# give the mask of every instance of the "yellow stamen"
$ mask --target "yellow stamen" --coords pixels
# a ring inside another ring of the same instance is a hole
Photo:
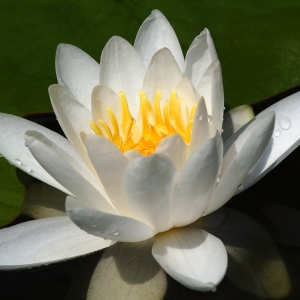
[[[181,103],[181,99],[178,99],[176,90],[172,90],[169,100],[164,103],[161,110],[161,91],[157,90],[154,102],[154,108],[151,104],[143,91],[139,91],[140,103],[139,115],[141,122],[137,124],[135,120],[133,119],[129,109],[127,100],[124,92],[120,91],[121,113],[121,122],[119,122],[110,107],[106,107],[111,123],[111,127],[103,120],[98,120],[105,130],[108,139],[114,143],[124,152],[132,149],[137,151],[144,155],[152,154],[162,139],[173,134],[178,133],[184,140],[188,146],[190,142],[194,116],[197,104],[190,111],[186,108],[185,114],[188,116],[182,119]],[[104,134],[96,122],[90,120],[90,127],[96,134],[104,137]]]

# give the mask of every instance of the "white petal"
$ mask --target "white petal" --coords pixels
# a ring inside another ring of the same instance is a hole
[[[187,227],[175,229],[156,236],[152,251],[153,256],[164,270],[172,277],[188,288],[203,291],[215,291],[217,286],[223,278],[225,274],[227,266],[227,255],[226,250],[223,244],[219,239],[205,231],[198,228]]]
[[[181,172],[177,178],[172,199],[172,215],[174,226],[178,227],[187,225],[197,220],[202,214],[207,204],[211,197],[216,184],[218,173],[219,173],[223,154],[223,146],[220,135],[218,133],[217,136],[207,141],[195,151],[185,164]]]
[[[189,152],[189,156],[199,147],[206,141],[209,139],[210,135],[210,123],[209,123],[207,111],[204,99],[205,98],[201,97],[198,103],[195,113],[193,121],[192,134]]]
[[[100,69],[99,83],[109,87],[117,93],[123,91],[126,95],[131,112],[134,117],[137,116],[139,104],[139,91],[142,87],[144,76],[145,76],[146,68],[141,58],[134,48],[127,41],[120,37],[114,36],[109,40],[104,48],[101,56]]]
[[[130,151],[126,151],[124,154],[125,157],[130,161],[134,159],[143,157],[143,155],[138,152],[134,150],[128,150]]]
[[[214,60],[207,69],[203,75],[198,85],[197,90],[200,96],[203,96],[205,100],[208,114],[212,116],[212,123],[214,128],[220,132],[222,128],[223,115],[224,103],[224,95],[222,79],[222,74],[219,60]]]
[[[28,131],[25,136],[30,151],[37,160],[45,169],[51,175],[77,197],[83,197],[91,206],[108,212],[115,213],[116,211],[108,201],[109,201],[107,197],[105,197],[105,192],[103,188],[90,173],[66,152],[61,148],[53,143],[44,136],[34,131]]]
[[[124,193],[128,206],[136,217],[148,224],[156,230],[159,231],[169,230],[172,226],[170,207],[171,194],[173,190],[174,180],[176,169],[170,158],[162,154],[154,154],[147,157],[139,158],[132,160],[128,165],[125,171],[123,185]]]
[[[65,209],[65,203],[66,195],[59,190],[52,187],[42,182],[37,181],[39,182],[35,182],[25,189],[24,199],[23,208],[22,206],[21,214],[29,216],[35,219],[53,217],[62,216],[66,216]]]
[[[151,61],[148,69],[145,76],[143,86],[143,91],[146,93],[147,97],[152,104],[154,101],[157,90],[161,90],[161,105],[163,105],[165,101],[169,99],[171,93],[175,88],[178,83],[182,80],[182,76],[179,69],[177,64],[172,54],[169,49],[163,48],[154,54]]]
[[[234,142],[224,156],[220,176],[220,181],[206,210],[206,214],[209,214],[223,205],[233,196],[239,186],[243,184],[244,180],[253,169],[255,165],[265,150],[268,144],[273,132],[275,117],[274,112],[270,112],[263,117],[255,120],[246,129]]]
[[[90,208],[80,201],[67,196],[66,203],[66,211],[73,222],[82,229],[94,235],[117,241],[130,242],[137,242],[145,240],[152,237],[156,234],[156,231],[144,223],[135,219],[129,217],[108,213]]]
[[[244,183],[244,189],[248,188],[264,176],[283,160],[287,156],[300,145],[300,91],[276,103],[265,110],[256,117],[259,118],[270,111],[276,111],[276,119],[274,131],[274,134],[265,152],[256,167],[246,180]]]
[[[90,235],[80,229],[67,217],[55,217],[51,218],[40,219],[19,224],[9,228],[1,229],[0,234],[0,269],[10,269],[23,268],[31,266],[36,266],[55,262],[79,256],[105,248],[113,244],[114,242]]]
[[[209,30],[205,28],[194,40],[188,50],[186,55],[184,76],[190,78],[194,88],[197,88],[198,84],[204,73],[213,60],[217,60],[218,59],[214,44],[210,34]]]
[[[75,99],[74,95],[71,92],[67,87],[59,85],[53,85],[49,87],[49,93],[54,111],[57,117],[57,119],[67,138],[73,145],[91,171],[95,174],[95,171],[88,158],[86,151],[85,146],[82,140],[82,134],[86,135],[93,132],[88,122],[92,120],[91,112],[88,109]]]
[[[146,241],[137,243],[119,243],[107,249],[104,253],[95,269],[92,277],[87,295],[87,300],[112,299],[120,299],[124,300],[137,299],[149,300],[158,299],[163,299],[167,288],[167,278],[166,274],[157,263],[151,253],[153,238]]]
[[[120,214],[130,216],[131,214],[128,208],[123,195],[122,186],[123,177],[128,161],[126,158],[117,146],[109,140],[103,137],[98,136],[94,134],[89,134],[86,139],[86,145],[89,157],[96,170],[101,181],[107,193],[113,204]]]
[[[135,41],[134,46],[138,52],[142,57],[147,68],[148,67],[153,55],[159,50],[163,48],[168,48],[172,53],[182,73],[184,70],[184,59],[182,51],[179,42],[175,33],[172,27],[168,21],[165,17],[161,12],[157,10],[153,10],[151,14],[144,22],[141,26],[137,34]]]
[[[223,141],[226,141],[230,136],[236,132],[244,125],[250,121],[255,116],[252,107],[248,105],[242,105],[230,110],[224,114],[223,128],[224,132],[222,134]]]
[[[182,99],[181,100],[181,103],[182,109],[185,109],[186,106],[190,112],[193,106],[197,103],[195,95],[194,89],[189,78],[185,77],[184,77],[177,85],[175,88],[177,92],[178,98]]]
[[[49,174],[44,169],[36,160],[26,146],[24,136],[25,132],[29,130],[34,130],[47,135],[50,140],[58,144],[72,156],[81,161],[77,153],[67,139],[56,133],[42,126],[22,118],[7,114],[0,113],[0,154],[4,157],[12,164],[24,171],[30,173],[30,175],[66,193],[71,194],[68,190],[59,183]]]
[[[174,134],[170,136],[163,139],[159,144],[155,150],[155,153],[159,153],[167,155],[173,162],[179,171],[181,170],[186,160],[187,154],[187,149],[186,145],[184,141],[179,134]]]
[[[100,119],[105,121],[107,124],[111,124],[111,121],[109,117],[108,113],[106,109],[107,106],[111,108],[117,119],[118,120],[122,119],[121,118],[121,110],[120,99],[118,95],[118,94],[108,87],[102,85],[98,85],[93,89],[92,96],[92,112],[93,120],[96,122]]]
[[[55,63],[58,82],[60,84],[66,85],[72,92],[78,101],[84,105],[87,109],[91,110],[91,94],[94,87],[98,84],[99,80],[99,65],[96,61],[83,51],[76,47],[68,44],[60,44],[57,49],[56,55],[56,59]]]

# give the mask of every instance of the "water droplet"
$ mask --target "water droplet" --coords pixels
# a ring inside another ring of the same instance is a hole
[[[207,118],[208,122],[212,122],[212,116],[210,115],[209,114]]]
[[[21,166],[22,164],[22,163],[19,159],[15,159],[14,162],[16,165]]]
[[[280,130],[275,130],[274,133],[275,138],[276,137],[280,136],[281,133]]]
[[[28,144],[25,140],[24,145],[26,147],[28,147]]]
[[[101,230],[97,232],[99,233],[97,234],[101,235],[106,232],[103,230]]]
[[[224,105],[223,110],[225,110],[225,106]]]
[[[4,155],[0,154],[0,158],[4,157],[2,156]]]
[[[49,133],[48,129],[47,132],[46,130],[44,134],[46,135],[50,134]]]
[[[97,226],[94,224],[91,226],[94,228]]]
[[[238,190],[242,190],[244,186],[242,182],[237,188]]]
[[[282,116],[284,117],[280,117],[279,122],[281,128],[285,130],[289,129],[291,125],[291,122],[288,117]]]
[[[196,116],[197,119],[201,121],[203,117],[202,116],[202,115],[198,113]]]
[[[31,167],[27,165],[24,165],[24,170],[28,173],[33,173],[33,171]]]
[[[120,233],[118,230],[114,230],[109,233],[114,236],[118,236]]]
[[[218,177],[216,181],[217,183],[220,182],[220,178]]]
[[[75,86],[73,86],[73,89],[76,90],[78,88]]]
[[[221,129],[221,133],[225,132],[224,131],[224,129]]]

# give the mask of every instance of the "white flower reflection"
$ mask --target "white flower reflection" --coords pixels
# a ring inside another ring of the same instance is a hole
[[[225,274],[227,266],[227,256],[225,247],[219,239],[193,223],[203,216],[215,211],[227,202],[246,182],[248,187],[271,169],[299,144],[299,95],[295,94],[261,114],[228,138],[224,146],[221,137],[224,104],[223,89],[220,65],[209,31],[205,29],[193,41],[184,60],[179,43],[171,25],[159,11],[155,10],[140,27],[134,47],[120,37],[111,37],[102,52],[100,66],[84,52],[72,45],[60,45],[57,50],[56,69],[59,84],[50,86],[49,93],[56,116],[68,140],[47,129],[15,116],[0,114],[0,153],[19,168],[68,194],[65,207],[69,217],[78,227],[65,216],[33,221],[2,230],[0,247],[2,268],[17,268],[48,263],[88,253],[107,247],[116,241],[127,242],[140,242],[152,238],[152,254],[160,266],[172,277],[189,288],[203,291],[214,290]],[[281,123],[275,120],[275,113],[290,119],[291,125],[281,136],[272,137],[274,127]]]

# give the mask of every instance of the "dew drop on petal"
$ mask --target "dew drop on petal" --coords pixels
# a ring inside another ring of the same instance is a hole
[[[221,133],[225,132],[224,131],[224,129],[221,129]]]
[[[28,147],[28,144],[25,140],[24,145],[26,147]]]
[[[73,86],[73,89],[76,90],[78,88],[75,86]]]
[[[91,226],[94,228],[97,226],[94,224]]]
[[[280,130],[275,130],[274,133],[275,138],[276,137],[280,136],[281,133]]]
[[[210,115],[209,114],[207,118],[208,122],[212,122],[212,116]]]
[[[49,134],[49,133],[48,129],[47,131],[45,131],[44,135],[45,133],[45,135]]]
[[[109,233],[114,236],[118,236],[120,233],[118,230],[114,230]]]
[[[216,181],[217,183],[220,182],[220,178],[218,177]]]
[[[2,153],[1,155],[0,153],[0,158],[3,157]]]
[[[198,113],[196,116],[197,119],[201,121],[202,119],[202,115]]]
[[[18,166],[21,166],[22,164],[22,163],[19,159],[15,159],[13,162]]]
[[[241,183],[237,188],[238,190],[242,190],[244,186],[243,187],[243,183]]]
[[[279,120],[280,127],[285,130],[289,129],[291,125],[291,122],[288,117],[283,116],[283,118],[282,116]]]

